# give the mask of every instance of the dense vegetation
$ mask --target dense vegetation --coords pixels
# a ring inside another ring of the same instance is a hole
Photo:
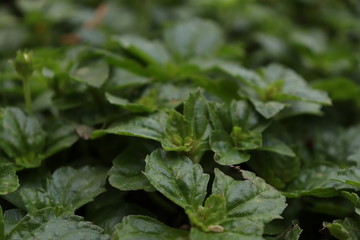
[[[298,0],[287,1],[217,0],[150,0],[118,1],[22,0],[1,2],[0,13],[0,198],[0,239],[132,240],[183,239],[200,240],[323,239],[360,240],[360,38],[360,2],[353,0],[334,1]]]

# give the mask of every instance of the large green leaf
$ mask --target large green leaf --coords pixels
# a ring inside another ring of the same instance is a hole
[[[102,136],[106,134],[114,134],[128,136],[133,136],[138,137],[160,141],[163,139],[165,132],[165,128],[167,116],[165,112],[160,111],[160,112],[155,113],[148,116],[139,116],[128,119],[122,122],[115,123],[106,129],[98,130],[94,131],[90,137],[95,138]]]
[[[6,108],[4,115],[1,122],[0,131],[0,145],[2,149],[10,159],[15,161],[20,168],[31,168],[39,166],[44,158],[43,152],[45,145],[46,134],[42,128],[39,122],[36,118],[27,116],[19,109],[15,108]]]
[[[184,58],[195,57],[207,56],[212,54],[216,52],[223,43],[223,35],[221,29],[213,22],[207,20],[195,19],[190,19],[176,24],[170,28],[165,31],[164,36],[165,41],[170,50],[177,56]]]
[[[109,239],[109,236],[102,234],[102,229],[89,222],[85,222],[82,217],[73,215],[62,217],[57,216],[55,210],[51,208],[47,208],[33,213],[26,216],[6,235],[5,240],[16,240],[20,239],[24,240],[47,239],[81,240],[104,240]]]
[[[140,190],[151,191],[154,189],[148,180],[142,172],[145,168],[145,159],[147,154],[151,153],[152,150],[154,150],[153,146],[148,144],[136,142],[131,144],[126,150],[116,157],[113,161],[113,166],[109,172],[109,181],[111,185],[123,191]]]
[[[209,175],[203,173],[201,166],[197,164],[193,164],[191,160],[188,158],[175,153],[167,152],[161,150],[157,150],[146,158],[146,163],[145,174],[146,176],[154,187],[172,201],[183,208],[187,211],[193,211],[203,204],[206,194],[207,184],[209,180]]]
[[[111,239],[114,240],[185,240],[189,238],[187,238],[188,232],[175,229],[171,228],[156,220],[152,218],[144,216],[132,216],[130,215],[123,220],[116,228],[114,233]]]
[[[12,163],[0,163],[0,193],[1,195],[9,193],[15,191],[19,186],[19,181],[17,176],[16,175],[16,170]]]
[[[67,214],[73,214],[75,210],[93,200],[96,196],[105,191],[104,186],[106,178],[106,172],[103,168],[90,167],[86,166],[79,169],[75,169],[70,167],[63,167],[56,170],[50,178],[46,179],[46,186],[40,186],[41,182],[21,186],[18,191],[22,201],[28,212],[33,212],[48,207],[52,207],[58,211],[58,213]]]
[[[237,181],[228,176],[216,169],[215,172],[215,178],[212,189],[212,194],[224,196],[226,209],[226,217],[222,219],[218,219],[218,225],[223,227],[224,231],[237,232],[238,234],[259,236],[263,233],[264,224],[269,222],[274,219],[281,218],[280,215],[287,205],[285,202],[285,197],[281,195],[282,194],[269,185],[262,179],[247,171],[241,171],[242,175],[245,180],[243,181]]]

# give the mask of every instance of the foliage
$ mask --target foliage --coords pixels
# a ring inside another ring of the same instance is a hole
[[[359,26],[360,4],[355,1],[330,1],[298,0],[282,2],[276,1],[189,0],[131,1],[58,1],[46,0],[31,2],[19,1],[0,1],[0,239],[116,239],[236,240],[359,239],[360,230],[360,33]]]

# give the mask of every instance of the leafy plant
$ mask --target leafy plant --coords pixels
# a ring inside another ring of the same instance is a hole
[[[358,28],[360,5],[354,1],[323,2],[298,0],[285,2],[271,1],[108,1],[99,4],[95,1],[44,1],[33,3],[22,1],[2,1],[0,15],[0,239],[86,239],[137,240],[141,239],[212,240],[222,239],[267,240],[329,239],[354,240],[360,237],[360,183],[359,46],[360,32]]]

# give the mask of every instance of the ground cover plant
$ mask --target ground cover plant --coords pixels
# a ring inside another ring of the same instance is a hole
[[[323,239],[360,240],[360,52],[360,4],[356,1],[317,1],[313,0],[273,1],[194,0],[190,1],[85,1],[19,0],[21,1],[0,1],[0,239],[133,240],[202,240]]]

